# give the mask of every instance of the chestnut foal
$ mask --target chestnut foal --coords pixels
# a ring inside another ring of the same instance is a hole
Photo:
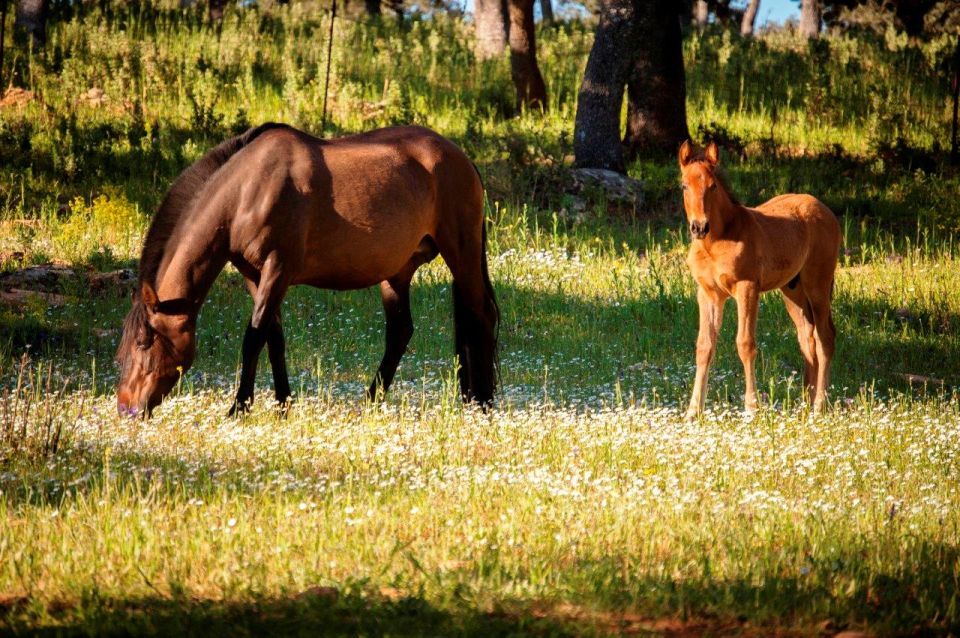
[[[788,312],[796,326],[805,365],[805,387],[816,414],[825,404],[829,370],[835,347],[835,330],[831,315],[831,299],[841,240],[841,229],[835,216],[820,200],[805,194],[780,195],[753,209],[741,205],[734,197],[717,171],[719,152],[715,143],[711,143],[699,154],[688,140],[679,151],[684,204],[692,239],[687,262],[698,285],[699,327],[696,356],[697,372],[686,418],[695,418],[703,409],[707,387],[708,369],[714,355],[725,302],[730,296],[736,300],[738,311],[737,349],[745,371],[745,409],[752,413],[758,406],[754,368],[759,293],[780,289]]]

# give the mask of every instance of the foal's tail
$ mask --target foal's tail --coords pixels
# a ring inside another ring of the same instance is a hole
[[[147,282],[154,285],[160,259],[166,243],[177,223],[203,185],[234,155],[263,133],[272,129],[289,128],[286,124],[265,123],[223,142],[208,152],[199,160],[184,170],[176,179],[164,198],[151,224],[146,236],[140,262],[140,282]]]

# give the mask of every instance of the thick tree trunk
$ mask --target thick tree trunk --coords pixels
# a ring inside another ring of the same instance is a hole
[[[507,45],[507,13],[506,0],[476,0],[474,4],[474,20],[476,32],[476,47],[475,54],[478,60],[482,61],[501,56]]]
[[[227,0],[209,0],[208,5],[208,9],[209,17],[212,22],[218,22],[222,21],[227,3]]]
[[[552,0],[540,0],[540,4],[541,10],[542,20],[544,24],[549,24],[553,23],[554,19],[553,9],[552,4]]]
[[[605,0],[578,96],[574,135],[574,149],[577,166],[583,168],[601,168],[625,173],[621,143],[620,118],[624,88],[635,54],[637,43],[635,37],[635,6],[631,0]]]
[[[698,29],[702,31],[707,26],[709,14],[709,7],[706,0],[695,0],[694,9],[694,21]]]
[[[19,0],[16,7],[15,28],[19,27],[31,37],[35,45],[42,46],[46,40],[46,25],[48,9],[48,0]]]
[[[534,0],[509,0],[509,14],[510,20],[509,37],[512,78],[516,89],[518,110],[524,107],[545,110],[547,97],[545,84],[537,63],[536,54],[535,28],[533,10]]]
[[[749,36],[753,35],[756,19],[760,4],[760,0],[750,0],[744,12],[741,24],[740,35]]]
[[[640,2],[637,9],[634,40],[642,44],[635,58],[628,81],[628,110],[627,129],[624,142],[628,158],[635,158],[638,154],[651,155],[673,154],[689,136],[686,117],[685,98],[685,77],[682,52],[682,37],[678,7],[675,2]]]
[[[0,97],[2,97],[4,92],[3,75],[4,61],[5,37],[5,29],[8,6],[8,0],[0,0]]]
[[[799,29],[801,35],[809,39],[818,37],[820,32],[821,22],[821,9],[819,0],[801,0],[801,13]]]
[[[365,9],[367,14],[371,16],[378,16],[382,14],[381,7],[381,0],[364,0]]]

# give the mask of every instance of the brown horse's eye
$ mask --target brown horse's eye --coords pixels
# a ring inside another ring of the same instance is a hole
[[[688,189],[688,185],[686,183],[682,183],[681,186],[682,190],[684,190],[684,191]]]
[[[136,343],[137,347],[142,350],[146,350],[150,348],[154,341],[154,333],[149,327],[145,326],[137,330]]]

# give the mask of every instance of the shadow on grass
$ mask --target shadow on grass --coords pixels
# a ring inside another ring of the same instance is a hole
[[[581,636],[587,628],[575,622],[561,622],[528,614],[484,613],[462,605],[455,612],[441,609],[418,597],[385,598],[358,593],[342,596],[333,588],[315,588],[289,598],[256,598],[242,602],[159,597],[123,599],[100,599],[95,596],[76,605],[55,604],[37,616],[24,601],[7,607],[7,621],[11,630],[37,636],[120,636],[137,635],[192,636],[508,636]]]

